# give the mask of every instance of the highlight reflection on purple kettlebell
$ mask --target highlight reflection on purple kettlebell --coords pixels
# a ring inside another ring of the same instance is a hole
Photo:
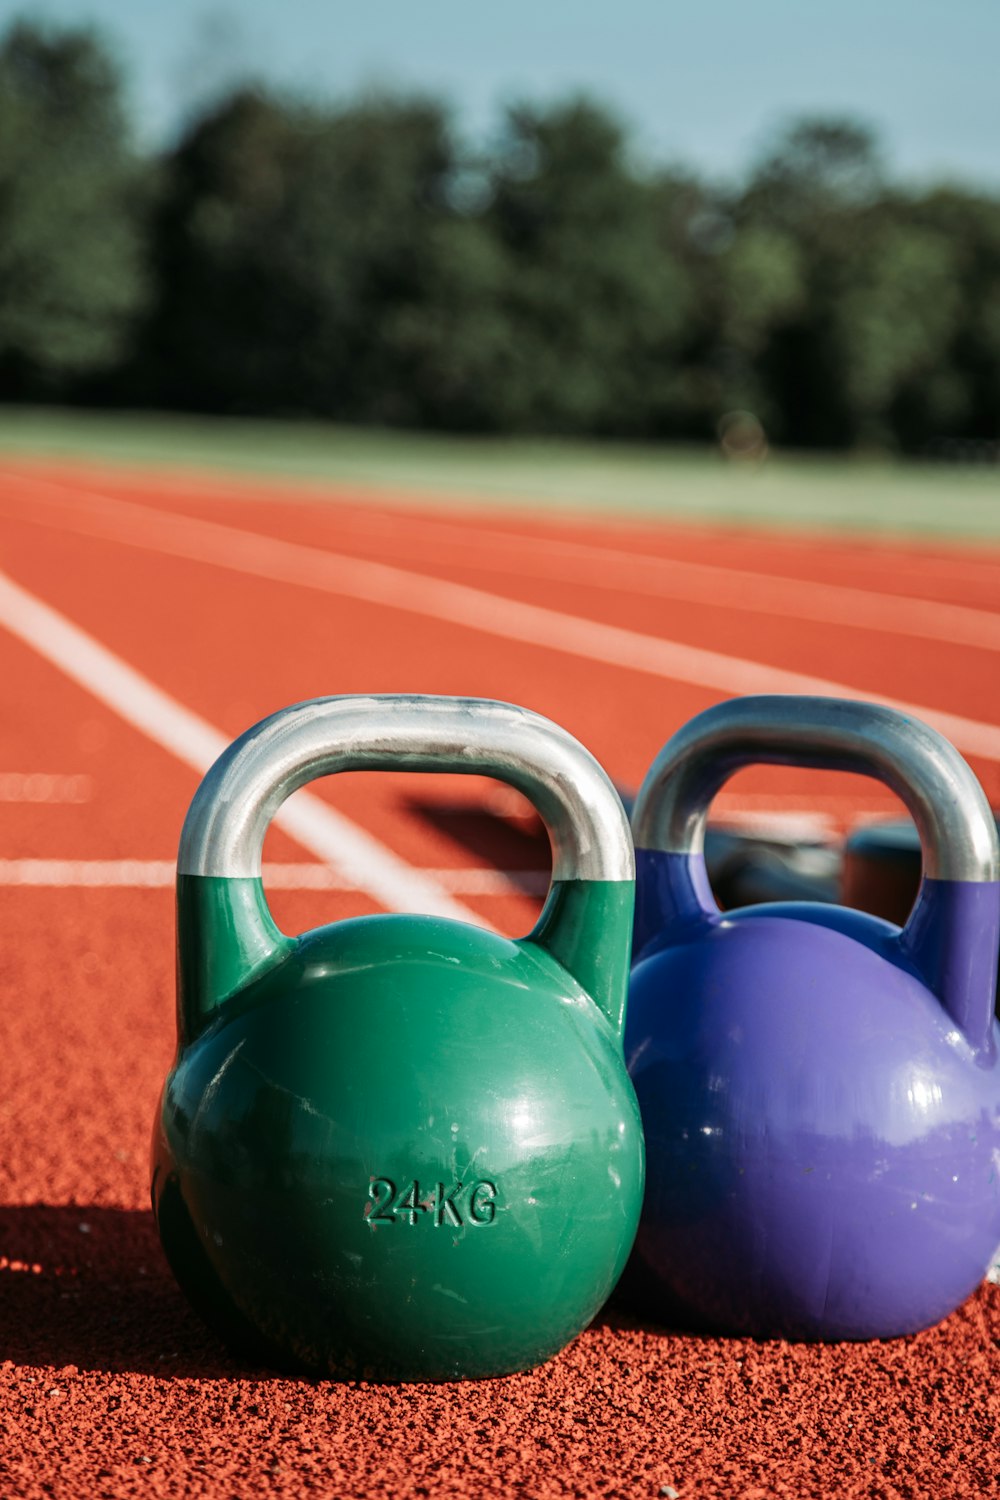
[[[663,748],[640,789],[633,816],[638,880],[634,955],[625,1054],[640,1103],[647,1144],[647,1193],[628,1283],[650,1311],[728,1332],[816,1339],[887,1337],[929,1327],[953,1310],[980,1282],[1000,1241],[1000,1036],[993,1015],[1000,919],[1000,858],[996,826],[979,783],[951,743],[922,722],[880,705],[807,697],[749,697],[720,704],[692,720]],[[867,772],[893,788],[909,808],[921,835],[925,871],[916,905],[903,928],[846,907],[780,902],[720,914],[708,885],[702,850],[708,804],[733,772],[754,762]]]

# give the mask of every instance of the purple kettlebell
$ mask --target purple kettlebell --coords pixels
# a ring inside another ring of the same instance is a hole
[[[811,697],[746,697],[717,705],[690,722],[663,747],[639,791],[633,818],[639,884],[625,1054],[641,1108],[647,1144],[647,1192],[629,1279],[631,1295],[658,1317],[732,1333],[812,1339],[859,1339],[907,1334],[934,1324],[960,1304],[982,1280],[1000,1240],[1000,1034],[993,1017],[1000,921],[1000,856],[996,826],[979,782],[951,744],[926,724],[880,705]],[[708,805],[732,773],[755,762],[864,772],[888,784],[906,804],[920,831],[925,871],[918,898],[905,927],[840,906],[785,901],[720,913],[710,890],[702,852]]]

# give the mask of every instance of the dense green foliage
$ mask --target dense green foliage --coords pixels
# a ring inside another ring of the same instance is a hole
[[[964,188],[908,189],[887,179],[873,135],[849,120],[806,120],[792,125],[736,189],[634,163],[627,133],[610,113],[587,99],[510,108],[490,150],[471,152],[437,101],[380,96],[335,109],[242,89],[209,109],[168,152],[144,161],[131,150],[116,69],[88,34],[44,32],[20,22],[0,41],[0,399],[97,400],[198,411],[311,416],[449,430],[709,438],[726,412],[753,411],[773,441],[800,446],[894,446],[918,451],[947,438],[1000,438],[1000,199]]]
[[[147,275],[141,251],[136,167],[129,154],[117,74],[100,48],[87,35],[69,34],[48,37],[20,22],[11,28],[0,45],[0,394],[8,398],[66,395],[88,379],[128,359],[130,333],[143,306]]]

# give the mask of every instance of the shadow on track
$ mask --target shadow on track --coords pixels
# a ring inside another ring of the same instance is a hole
[[[545,879],[551,867],[551,854],[544,826],[527,802],[511,792],[513,811],[508,815],[504,810],[506,788],[501,788],[494,797],[494,806],[465,802],[448,803],[412,797],[406,801],[407,812],[420,818],[457,845],[472,853],[482,866],[534,876],[525,890],[525,895],[536,896],[544,892]]]
[[[74,1364],[80,1371],[145,1374],[167,1377],[233,1378],[257,1373],[231,1357],[188,1307],[169,1270],[161,1250],[151,1212],[40,1204],[0,1208],[0,1359],[23,1365],[61,1367]]]
[[[250,1364],[231,1356],[188,1306],[164,1259],[151,1212],[39,1204],[0,1208],[0,1358],[22,1366],[61,1368],[74,1364],[80,1372],[151,1375],[168,1379],[288,1379],[279,1371]],[[591,1326],[622,1330],[653,1326],[624,1297],[616,1297],[595,1318]]]

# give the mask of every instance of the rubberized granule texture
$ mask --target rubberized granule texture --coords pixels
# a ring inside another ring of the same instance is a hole
[[[0,1118],[6,1143],[0,1174],[0,1495],[11,1500],[188,1496],[233,1500],[254,1496],[455,1496],[694,1497],[965,1497],[993,1495],[999,1486],[1000,1289],[988,1286],[938,1329],[888,1344],[813,1346],[676,1336],[607,1311],[561,1355],[533,1373],[481,1383],[392,1387],[292,1380],[237,1365],[190,1312],[164,1263],[146,1202],[147,1145],[155,1098],[172,1049],[171,896],[168,892],[62,892],[57,924],[46,892],[23,890],[6,894],[9,942],[0,961],[5,992],[22,1000],[0,1011]]]

